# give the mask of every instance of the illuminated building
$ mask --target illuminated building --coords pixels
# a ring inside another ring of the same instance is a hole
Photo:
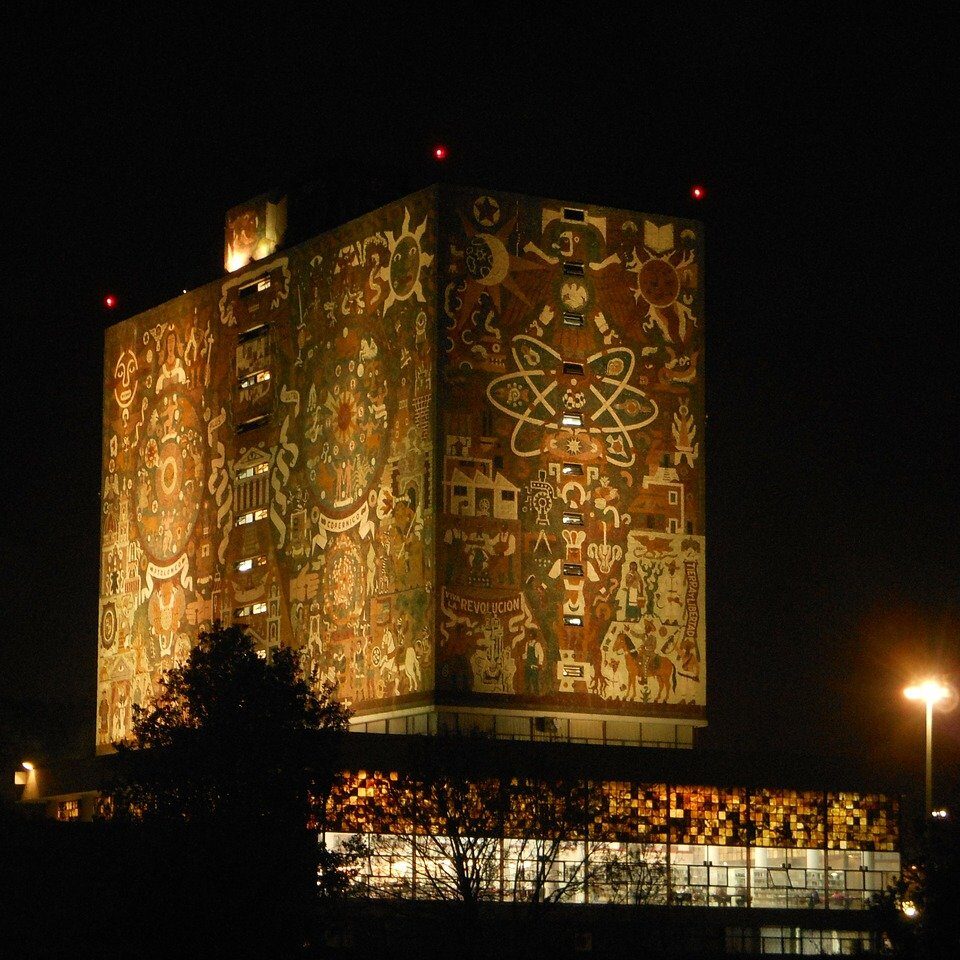
[[[187,654],[199,631],[214,621],[247,623],[265,653],[292,644],[353,709],[358,730],[414,733],[477,727],[502,736],[690,746],[694,727],[705,723],[705,658],[701,228],[696,222],[491,192],[432,187],[290,249],[279,249],[286,204],[257,199],[228,213],[225,261],[231,274],[107,330],[105,353],[102,561],[97,737],[101,748],[128,734],[133,705],[148,700],[162,671]]]
[[[728,919],[696,920],[736,952],[846,952],[870,936],[859,909],[899,871],[898,801],[846,780],[725,765],[695,751],[603,749],[607,747],[689,747],[706,717],[702,228],[692,221],[487,191],[434,186],[292,248],[281,247],[286,207],[261,198],[232,210],[227,219],[226,277],[110,328],[106,333],[97,738],[100,753],[129,733],[133,705],[149,701],[162,672],[187,656],[199,631],[218,621],[247,623],[264,657],[288,644],[352,706],[357,734],[327,811],[331,843],[356,831],[376,840],[364,879],[377,894],[429,899],[430,836],[443,836],[437,823],[413,830],[401,811],[425,748],[440,756],[450,741],[409,735],[478,732],[519,744],[472,738],[477,786],[505,780],[495,758],[513,761],[512,779],[541,796],[584,795],[590,821],[569,825],[545,883],[571,904],[629,903],[621,874],[598,880],[594,867],[624,853],[663,867],[663,883],[646,903],[652,909],[726,907]],[[499,820],[492,900],[510,900],[516,877],[537,867],[519,847],[526,800],[512,795]],[[83,813],[65,778],[40,791],[59,815]]]

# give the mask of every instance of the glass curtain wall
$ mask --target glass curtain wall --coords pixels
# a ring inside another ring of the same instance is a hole
[[[900,873],[899,853],[677,844],[520,840],[516,839],[417,837],[382,834],[365,834],[367,852],[361,872],[361,883],[371,896],[432,899],[457,899],[457,878],[472,877],[476,899],[631,904],[665,904],[724,907],[836,909],[867,909],[872,895],[888,886]],[[333,850],[344,850],[350,834],[329,832],[324,840]]]

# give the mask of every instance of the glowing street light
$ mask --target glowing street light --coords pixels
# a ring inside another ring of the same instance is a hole
[[[947,698],[950,692],[949,688],[935,680],[926,680],[919,684],[906,687],[903,692],[906,698],[913,701],[921,701],[925,703],[926,713],[926,752],[925,783],[925,813],[928,822],[932,814],[933,809],[932,802],[932,711],[935,704]]]

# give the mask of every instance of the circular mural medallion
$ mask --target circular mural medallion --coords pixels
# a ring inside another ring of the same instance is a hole
[[[640,270],[639,279],[640,292],[646,301],[654,307],[666,307],[675,301],[679,291],[679,279],[675,269],[669,262],[655,258],[644,263]]]
[[[353,511],[364,501],[377,478],[388,453],[393,401],[382,362],[377,355],[361,363],[339,358],[334,351],[323,351],[310,374],[311,384],[303,417],[303,449],[320,510],[325,516],[341,518]],[[373,337],[368,342],[368,352],[373,354]]]
[[[149,559],[158,564],[167,564],[182,554],[195,528],[203,496],[203,482],[206,474],[205,449],[201,422],[191,401],[181,393],[171,391],[160,396],[147,416],[145,432],[139,449],[135,496],[136,519],[141,545]]]
[[[113,648],[117,634],[117,618],[116,611],[112,603],[108,603],[103,607],[101,618],[101,646],[104,651],[108,651]]]

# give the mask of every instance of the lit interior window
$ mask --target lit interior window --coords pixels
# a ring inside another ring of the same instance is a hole
[[[573,615],[564,615],[564,624],[568,626],[581,627],[583,624],[583,619],[581,616]]]
[[[563,574],[566,576],[571,576],[582,577],[584,574],[584,569],[581,564],[573,563],[563,563]]]
[[[269,370],[261,370],[250,374],[240,379],[239,382],[240,389],[246,389],[257,384],[269,381],[271,378],[271,374]]]
[[[561,422],[564,427],[583,427],[583,418],[581,413],[564,413]]]
[[[249,524],[266,518],[267,514],[267,510],[264,508],[260,508],[240,515],[237,520],[237,526]]]
[[[567,326],[576,327],[583,327],[584,323],[584,317],[582,313],[570,312],[563,312],[563,324]]]
[[[243,299],[257,293],[270,289],[271,285],[271,280],[269,275],[264,275],[242,285],[238,289],[238,296]]]
[[[249,479],[255,476],[267,473],[269,469],[269,463],[263,462],[252,466],[243,468],[237,472],[237,479],[242,480]]]
[[[239,608],[235,608],[234,615],[237,618],[266,613],[267,609],[267,602],[256,602],[258,603],[248,604]]]
[[[562,474],[569,476],[583,476],[583,466],[579,463],[572,463],[568,462],[563,464],[562,469]]]
[[[245,558],[237,562],[235,569],[239,572],[247,572],[257,567],[263,566],[266,562],[266,557],[262,555],[258,556]]]
[[[562,523],[565,525],[569,525],[578,526],[583,525],[583,517],[582,513],[576,512],[565,512],[562,517]]]

